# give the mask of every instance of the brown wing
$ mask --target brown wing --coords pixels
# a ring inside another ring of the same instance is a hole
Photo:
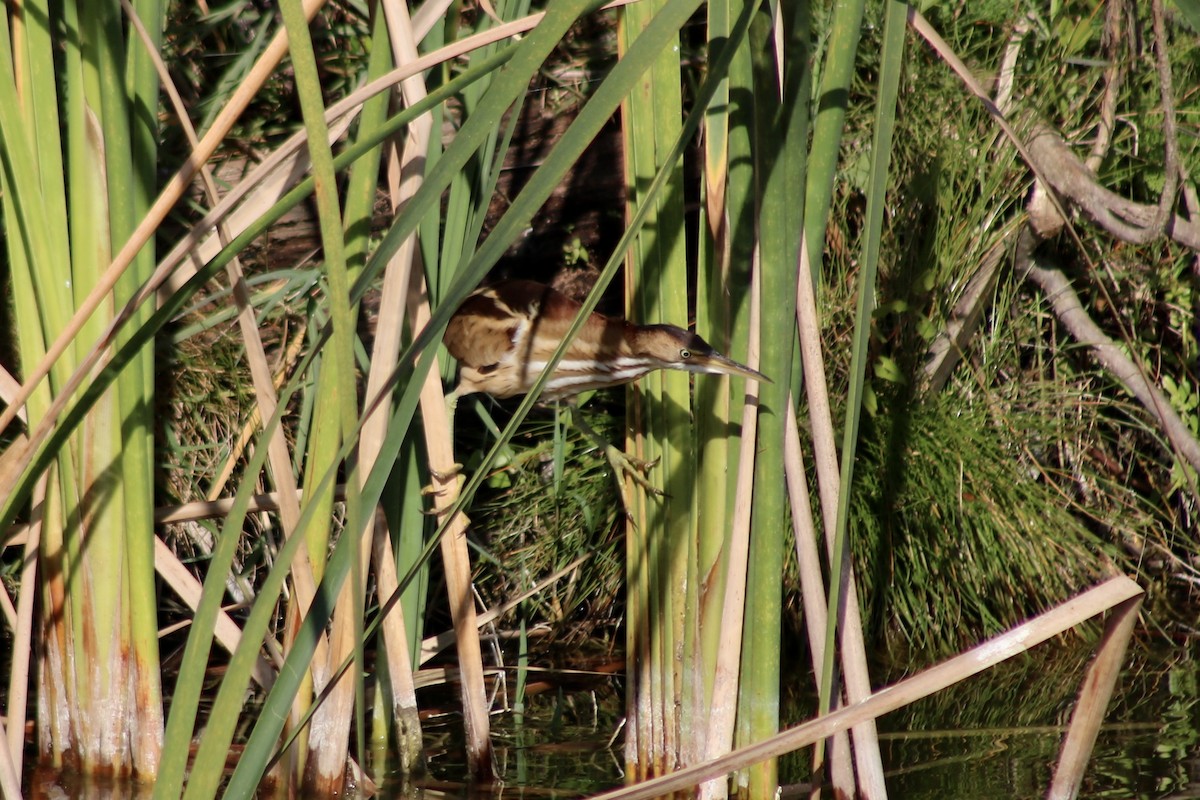
[[[592,312],[566,355],[566,360],[594,359],[609,360],[618,354],[627,352],[626,341],[631,326],[624,320],[611,318],[597,312]],[[534,333],[540,341],[542,351],[547,357],[567,333],[582,305],[555,290],[549,290],[543,297]]]
[[[443,341],[450,353],[465,366],[478,368],[497,363],[512,347],[512,335],[517,327],[510,316],[503,313],[493,297],[476,294],[469,297],[450,320]]]
[[[443,340],[450,353],[465,366],[481,369],[492,367],[504,359],[516,345],[514,339],[522,321],[536,318],[543,303],[572,302],[543,284],[530,281],[513,280],[480,289],[466,299],[450,320]]]
[[[487,372],[511,357],[522,364],[546,358],[566,333],[579,310],[580,304],[547,285],[527,280],[509,280],[479,290],[468,298],[452,318],[444,338],[447,348],[463,365]],[[595,358],[608,359],[620,352],[627,352],[630,326],[625,321],[592,313],[568,355],[568,360]]]

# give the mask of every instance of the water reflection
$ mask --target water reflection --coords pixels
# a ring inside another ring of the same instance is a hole
[[[907,799],[1044,798],[1085,665],[1092,651],[1091,643],[1077,641],[1037,650],[879,720],[890,797]],[[619,735],[623,699],[619,688],[610,684],[605,689],[562,693],[531,703],[520,726],[506,713],[492,718],[497,781],[494,785],[468,787],[458,719],[426,727],[426,751],[429,776],[416,788],[391,779],[380,786],[380,797],[461,798],[488,800],[587,796],[623,784],[623,743]],[[1187,648],[1133,648],[1090,763],[1080,796],[1090,798],[1200,798],[1200,671]],[[150,788],[112,782],[82,782],[42,770],[27,778],[27,798],[150,798]],[[781,760],[780,780],[797,787],[808,780],[810,753],[798,753]],[[792,719],[799,719],[805,699],[797,699]]]
[[[1076,648],[1059,647],[1029,654],[1026,658],[970,680],[881,721],[883,754],[888,767],[889,791],[897,798],[1044,798],[1091,646],[1083,643]],[[1180,649],[1133,649],[1101,731],[1079,796],[1091,798],[1133,798],[1200,797],[1200,764],[1197,754],[1197,665]]]

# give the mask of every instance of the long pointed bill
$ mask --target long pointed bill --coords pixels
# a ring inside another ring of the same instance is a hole
[[[693,361],[684,367],[690,371],[707,374],[720,374],[743,377],[767,383],[772,383],[771,379],[760,372],[724,356],[714,351],[711,355],[700,357],[693,356]]]

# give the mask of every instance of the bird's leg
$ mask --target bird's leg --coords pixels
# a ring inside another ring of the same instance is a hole
[[[577,404],[573,402],[566,402],[571,417],[572,423],[589,439],[603,451],[618,478],[622,472],[627,474],[648,493],[661,495],[662,491],[648,482],[643,474],[658,463],[658,459],[646,461],[627,455],[593,429],[585,420]]]

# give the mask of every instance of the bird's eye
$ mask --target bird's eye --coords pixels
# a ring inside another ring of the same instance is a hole
[[[680,358],[686,360],[690,358],[692,354],[688,349],[680,349]]]

